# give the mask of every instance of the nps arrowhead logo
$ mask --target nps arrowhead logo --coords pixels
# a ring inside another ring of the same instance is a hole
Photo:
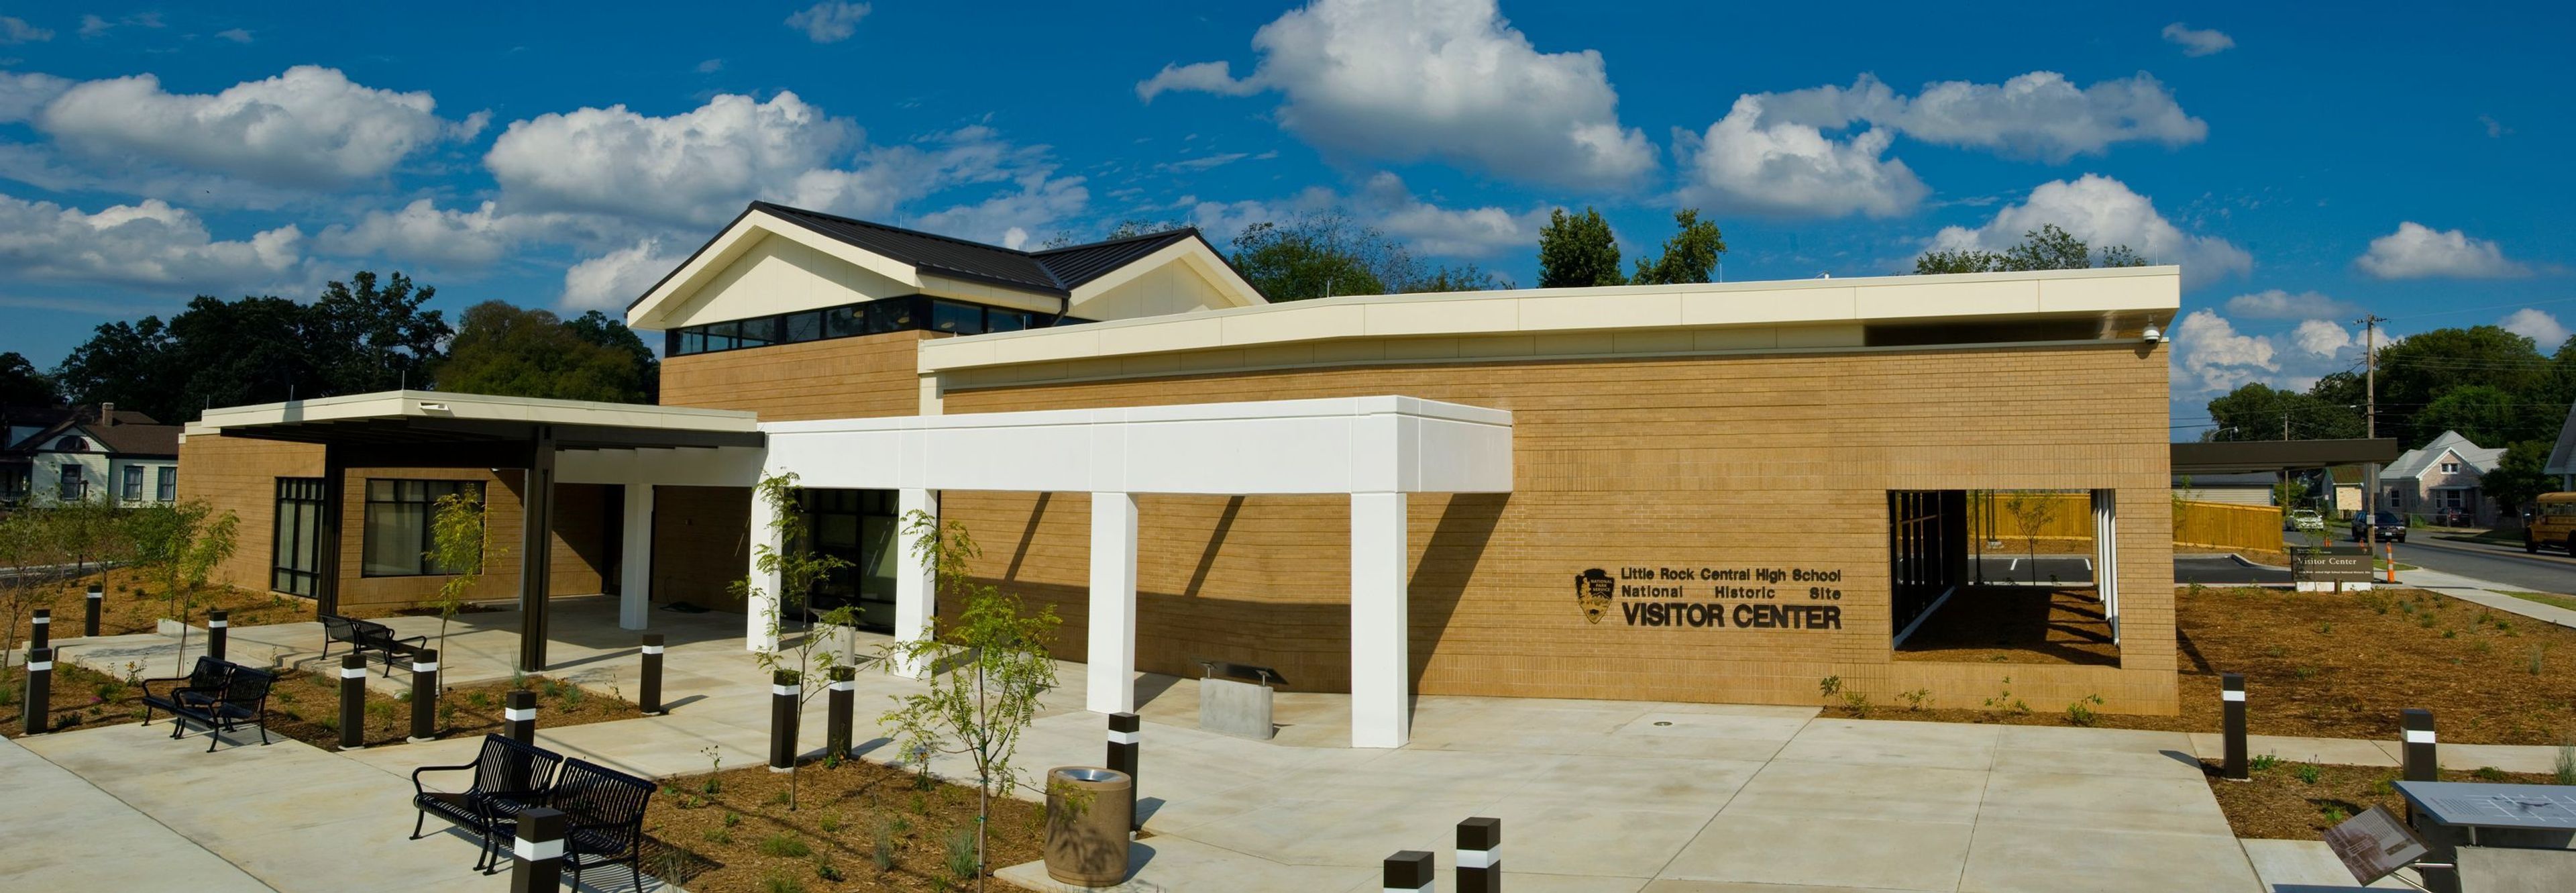
[[[1576,597],[1578,604],[1588,623],[1598,625],[1612,606],[1616,584],[1606,571],[1599,568],[1592,568],[1578,574],[1575,579]]]

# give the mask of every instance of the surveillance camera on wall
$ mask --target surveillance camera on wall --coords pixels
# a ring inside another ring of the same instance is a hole
[[[2159,343],[2169,340],[2158,327],[2149,324],[2142,333],[2142,341],[2148,343]]]

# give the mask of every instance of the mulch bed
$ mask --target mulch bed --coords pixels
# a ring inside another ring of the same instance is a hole
[[[66,662],[56,662],[51,681],[50,704],[52,731],[67,731],[140,721],[143,713],[142,688],[131,681]],[[339,682],[335,672],[317,673],[296,669],[283,672],[270,694],[268,732],[271,737],[298,740],[330,751],[339,749]],[[526,685],[538,693],[539,728],[575,725],[641,716],[633,703],[541,677],[527,677]],[[439,737],[475,736],[502,731],[504,697],[514,686],[509,681],[448,688]],[[409,701],[368,690],[363,738],[365,746],[402,744],[410,732]],[[25,686],[23,669],[6,674],[7,695],[0,711],[7,736],[18,737],[24,728],[19,702]],[[137,668],[135,678],[155,678],[169,667],[145,671]],[[156,723],[167,715],[155,711]]]
[[[2178,591],[2181,716],[2096,715],[2084,718],[2057,704],[2015,705],[2010,697],[1997,707],[1875,705],[1866,715],[1893,719],[2213,732],[2220,730],[2219,672],[2244,673],[2249,693],[2251,734],[2391,740],[2398,738],[2400,710],[2419,706],[2434,710],[2442,740],[2447,743],[2557,745],[2576,738],[2576,631],[2497,611],[2428,591],[2403,589],[2340,594],[2197,586]],[[2038,649],[1993,651],[2013,662],[2057,664]],[[1827,712],[1845,716],[1860,715],[1837,703]]]
[[[798,810],[786,808],[789,776],[756,766],[667,780],[651,801],[644,827],[649,838],[644,871],[699,893],[785,893],[831,890],[943,891],[970,889],[974,886],[971,844],[978,799],[974,788],[929,780],[911,772],[858,759],[832,765],[809,761],[798,774]],[[1041,858],[1043,805],[996,795],[987,837],[987,867],[996,869]],[[965,860],[962,871],[952,867],[952,853]]]
[[[2117,665],[2120,656],[2100,604],[2089,591],[2054,590],[2043,587],[1972,587],[1959,590],[1896,651],[1896,661],[1993,662]]]
[[[0,639],[13,648],[22,646],[28,632],[28,619],[36,607],[52,611],[53,637],[59,640],[82,636],[86,610],[86,587],[92,583],[102,583],[101,635],[116,635],[156,632],[159,619],[176,616],[171,601],[163,596],[156,584],[128,570],[113,570],[39,584],[29,596],[26,613],[13,628],[0,632]],[[192,625],[203,628],[209,610],[226,609],[231,626],[242,627],[303,621],[314,618],[314,602],[306,599],[269,592],[245,590],[221,585],[209,585],[196,592],[187,618]]]
[[[2259,756],[2246,781],[2232,781],[2221,778],[2216,764],[2203,763],[2210,787],[2237,838],[2320,840],[2324,831],[2377,804],[2402,817],[2406,815],[2404,800],[2390,784],[2402,776],[2397,768],[2299,764],[2284,761],[2262,766]],[[2559,784],[2555,776],[2500,772],[2488,767],[2463,770],[2444,770],[2439,774],[2442,781],[2477,781],[2534,784]]]

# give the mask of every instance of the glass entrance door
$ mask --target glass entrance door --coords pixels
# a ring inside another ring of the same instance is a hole
[[[894,566],[897,544],[896,492],[888,490],[806,489],[799,493],[816,553],[837,558],[848,564],[819,579],[809,597],[809,607],[817,613],[846,605],[858,606],[862,629],[891,631],[894,617]]]

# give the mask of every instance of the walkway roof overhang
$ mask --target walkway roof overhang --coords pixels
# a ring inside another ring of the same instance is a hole
[[[2172,474],[2220,474],[2288,471],[2394,461],[2400,453],[2395,438],[2349,439],[2172,443],[2170,461]]]
[[[214,409],[186,427],[187,433],[358,447],[415,447],[431,445],[475,454],[477,445],[521,447],[547,436],[556,450],[655,449],[761,447],[766,441],[752,412],[454,393],[400,390],[338,397]],[[520,462],[473,463],[515,468]]]

